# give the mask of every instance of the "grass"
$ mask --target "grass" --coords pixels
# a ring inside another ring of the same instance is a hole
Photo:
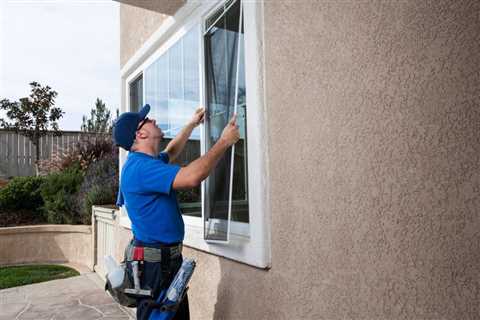
[[[58,279],[62,279],[79,275],[77,271],[69,267],[57,265],[31,265],[27,266],[22,266],[0,267],[0,289],[8,288],[41,282]]]

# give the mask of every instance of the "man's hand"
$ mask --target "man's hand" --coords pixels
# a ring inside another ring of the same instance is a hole
[[[228,148],[239,140],[240,136],[239,130],[236,124],[236,115],[234,115],[225,127],[219,140],[210,148],[208,152],[185,167],[182,167],[179,172],[178,172],[172,185],[173,189],[178,190],[192,188],[198,186],[210,173],[218,162],[228,149]]]
[[[203,123],[204,119],[205,112],[205,108],[203,107],[198,107],[196,110],[189,123],[195,127],[196,127],[201,123]]]
[[[227,125],[225,127],[220,138],[220,139],[224,141],[230,146],[234,144],[239,140],[240,136],[238,125],[236,125],[236,114],[234,114]]]

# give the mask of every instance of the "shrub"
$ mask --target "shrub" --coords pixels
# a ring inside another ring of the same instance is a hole
[[[83,179],[83,175],[79,164],[75,164],[70,167],[60,172],[50,174],[45,177],[45,181],[41,187],[41,193],[44,203],[44,213],[48,222],[56,224],[75,224],[82,223],[81,218],[77,210],[75,210],[75,195],[78,191]]]
[[[113,204],[116,202],[116,198],[118,187],[118,157],[110,155],[95,162],[90,165],[87,170],[84,178],[76,197],[76,201],[77,209],[80,213],[83,224],[91,224],[91,209],[92,205],[98,205]]]
[[[42,212],[43,200],[40,193],[40,187],[44,181],[44,177],[16,177],[3,187],[0,190],[0,227],[14,226],[18,225],[42,223],[45,222]]]
[[[201,191],[200,187],[194,187],[196,188],[185,190],[180,190],[176,191],[177,197],[179,203],[192,203],[201,202]]]
[[[106,157],[118,155],[118,148],[114,147],[111,138],[106,138],[101,136],[92,140],[88,140],[78,143],[71,153],[67,154],[63,159],[62,166],[63,167],[71,166],[72,163],[78,162],[83,170],[87,170],[88,167],[94,162]]]
[[[40,192],[40,187],[45,179],[42,177],[29,176],[27,177],[17,177],[13,179],[4,187],[0,189],[0,209],[11,210],[21,209],[34,210],[38,210],[44,204]]]
[[[40,174],[45,175],[54,172],[58,172],[80,163],[81,170],[85,170],[94,162],[105,157],[118,155],[118,149],[113,144],[111,138],[103,135],[99,135],[89,140],[83,139],[71,145],[66,149],[57,149],[57,151],[53,153],[50,159],[40,161],[39,166]]]
[[[49,223],[91,224],[91,205],[114,204],[118,187],[118,148],[115,147],[110,139],[104,136],[98,136],[94,139],[78,141],[68,152],[60,151],[61,155],[54,157],[48,162],[43,163],[44,172],[57,172],[48,175],[46,184],[42,191],[45,203],[44,211]]]
[[[8,183],[8,180],[0,179],[0,188],[1,188],[5,187]]]

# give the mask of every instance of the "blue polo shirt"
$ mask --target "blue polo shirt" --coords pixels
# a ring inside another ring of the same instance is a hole
[[[169,158],[167,153],[160,153],[157,158],[141,152],[130,152],[122,169],[119,192],[117,200],[117,206],[125,205],[132,225],[132,231],[136,239],[149,243],[159,242],[169,244],[183,241],[184,235],[184,224],[178,204],[175,191],[171,188],[180,166],[168,164]]]

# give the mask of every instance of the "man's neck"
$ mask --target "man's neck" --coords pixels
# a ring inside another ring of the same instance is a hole
[[[159,148],[155,148],[154,146],[138,146],[132,151],[137,152],[139,152],[147,154],[153,157],[157,157],[159,153]]]

